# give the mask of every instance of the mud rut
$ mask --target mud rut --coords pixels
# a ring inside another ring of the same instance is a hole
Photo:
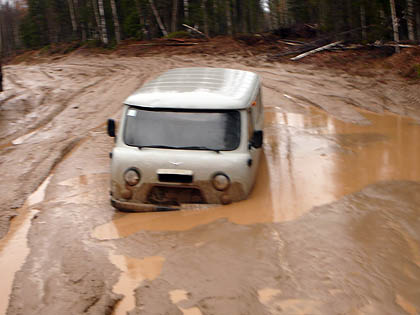
[[[138,58],[73,56],[36,65],[15,65],[5,67],[5,88],[0,109],[0,164],[2,169],[0,231],[0,263],[2,274],[0,313],[24,314],[132,314],[415,314],[420,311],[420,140],[420,124],[406,116],[420,120],[418,88],[390,77],[378,80],[312,69],[306,66],[271,65],[252,58],[208,57],[150,57]],[[169,213],[129,214],[115,213],[108,202],[109,158],[112,142],[105,134],[105,120],[110,117],[119,119],[122,101],[145,81],[170,68],[208,65],[257,71],[263,78],[263,92],[266,109],[265,156],[254,192],[248,201],[224,207],[190,209]]]

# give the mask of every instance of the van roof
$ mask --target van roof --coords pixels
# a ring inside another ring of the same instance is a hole
[[[258,75],[252,72],[232,69],[216,68],[198,68],[180,68],[167,71],[155,79],[149,82],[126,99],[124,103],[128,105],[150,108],[204,109],[241,109],[249,107],[259,87],[260,80]]]

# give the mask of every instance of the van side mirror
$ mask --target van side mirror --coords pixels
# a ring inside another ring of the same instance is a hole
[[[258,130],[254,131],[252,138],[250,141],[250,145],[255,148],[261,148],[263,144],[263,131],[261,130]]]
[[[115,137],[115,121],[112,119],[108,119],[107,124],[107,131],[109,136],[111,137]]]

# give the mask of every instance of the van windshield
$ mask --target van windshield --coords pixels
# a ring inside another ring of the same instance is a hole
[[[124,141],[128,146],[148,147],[201,150],[228,151],[235,150],[240,145],[240,137],[241,123],[239,111],[234,110],[224,111],[192,111],[148,110],[131,107],[127,111],[124,132]]]

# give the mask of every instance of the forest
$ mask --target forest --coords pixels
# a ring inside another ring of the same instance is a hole
[[[0,5],[1,49],[3,57],[22,50],[39,48],[59,43],[72,42],[113,47],[122,40],[148,40],[161,37],[177,37],[188,34],[185,24],[198,29],[209,36],[246,34],[275,31],[279,34],[287,34],[294,26],[305,25],[310,27],[318,34],[345,34],[345,39],[362,42],[371,42],[382,40],[420,41],[420,0],[230,0],[8,0]]]

